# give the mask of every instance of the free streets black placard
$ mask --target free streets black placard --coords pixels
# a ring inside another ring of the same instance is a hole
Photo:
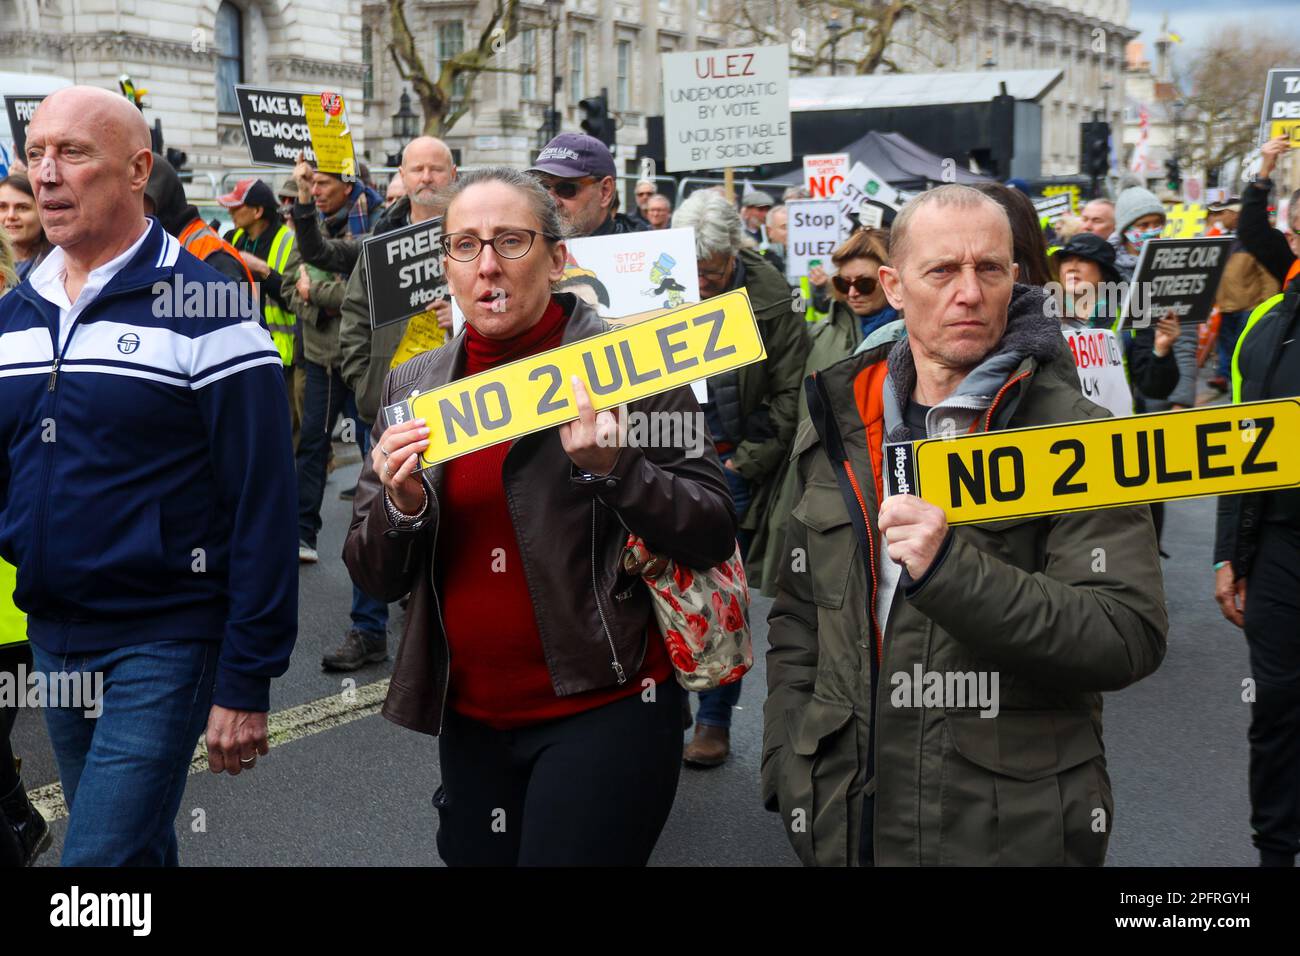
[[[367,272],[371,327],[376,328],[398,322],[425,311],[435,302],[449,296],[442,266],[441,233],[441,217],[412,224],[397,230],[365,238],[362,251]]]

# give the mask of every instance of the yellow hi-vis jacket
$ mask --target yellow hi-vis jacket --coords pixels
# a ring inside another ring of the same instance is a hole
[[[268,298],[263,308],[265,321],[284,366],[292,366],[294,357],[297,320],[296,314],[279,306]],[[269,266],[277,273],[283,275],[295,242],[295,233],[288,226],[281,224],[273,239],[268,259]],[[238,246],[245,233],[244,229],[237,229],[232,237],[232,245]]]
[[[13,595],[16,584],[16,568],[0,559],[0,646],[4,646],[27,641],[26,620],[25,616],[13,602]]]

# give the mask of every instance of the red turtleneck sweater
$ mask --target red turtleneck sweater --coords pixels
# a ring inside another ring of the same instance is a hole
[[[643,691],[641,681],[648,676],[658,682],[673,678],[665,646],[652,620],[643,668],[623,685],[562,697],[554,692],[503,487],[502,468],[512,442],[504,442],[449,461],[445,467],[440,505],[437,563],[444,624],[450,649],[449,703],[457,712],[501,731],[573,715]],[[567,317],[554,298],[541,319],[534,327],[507,341],[482,337],[467,327],[465,376],[560,346]],[[569,481],[567,473],[549,480]],[[574,574],[586,575],[586,569],[575,569]]]

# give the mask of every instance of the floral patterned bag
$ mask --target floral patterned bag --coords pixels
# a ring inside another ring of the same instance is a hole
[[[749,592],[738,545],[730,559],[705,571],[696,571],[650,553],[641,537],[630,534],[622,560],[626,572],[641,576],[649,588],[657,620],[680,685],[691,691],[707,691],[739,680],[754,664],[749,618]]]

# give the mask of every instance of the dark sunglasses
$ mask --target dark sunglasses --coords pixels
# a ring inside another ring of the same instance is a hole
[[[597,181],[592,177],[585,177],[577,180],[559,180],[548,182],[538,179],[542,187],[561,199],[572,200],[582,188]]]
[[[862,276],[850,281],[841,276],[837,275],[831,278],[835,289],[843,295],[848,295],[851,288],[856,289],[861,296],[870,296],[877,289],[877,279],[867,276]]]

